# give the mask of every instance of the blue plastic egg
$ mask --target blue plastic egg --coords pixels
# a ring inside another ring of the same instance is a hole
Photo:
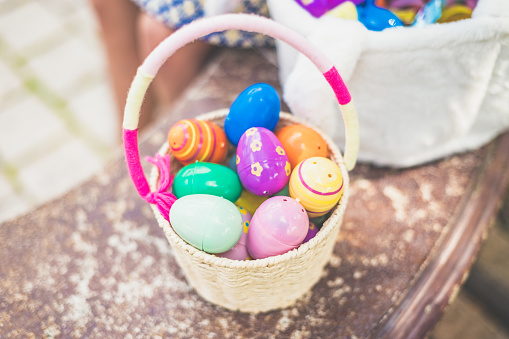
[[[236,205],[224,198],[212,195],[202,194],[196,194],[192,195],[188,195],[176,200],[172,206],[169,213],[170,224],[178,235],[185,241],[194,247],[209,253],[220,253],[225,252],[232,248],[239,240],[243,231],[243,219]]]
[[[279,119],[280,107],[280,99],[276,90],[270,85],[263,83],[259,83],[250,86],[240,93],[236,99],[231,105],[229,113],[226,118],[224,124],[224,129],[227,137],[232,144],[237,146],[240,138],[245,131],[252,127],[263,127],[272,131],[275,127]]]
[[[400,26],[404,26],[403,22],[392,12],[384,8],[379,7],[374,4],[374,0],[368,0],[362,4],[357,6],[358,16],[358,20],[368,29],[374,31],[381,31],[387,28]]]

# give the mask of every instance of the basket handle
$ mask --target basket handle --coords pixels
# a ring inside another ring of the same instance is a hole
[[[331,61],[308,41],[304,37],[283,25],[264,17],[247,14],[226,14],[217,16],[199,19],[181,28],[162,41],[148,56],[138,69],[130,88],[127,98],[124,112],[123,131],[125,154],[129,172],[138,191],[145,200],[154,203],[155,198],[151,192],[140,162],[138,146],[137,133],[140,111],[144,96],[148,87],[160,68],[167,59],[180,48],[197,39],[212,33],[233,29],[261,33],[288,43],[312,61],[328,82],[332,88],[340,105],[345,125],[346,139],[344,159],[347,170],[351,170],[355,166],[359,145],[359,129],[356,111],[351,100],[350,94],[342,79]]]

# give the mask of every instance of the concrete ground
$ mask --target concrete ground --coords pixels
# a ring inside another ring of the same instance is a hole
[[[15,217],[32,209],[38,205],[62,194],[92,175],[104,164],[120,144],[120,133],[106,73],[105,60],[94,16],[86,0],[67,1],[63,0],[0,0],[0,222]]]

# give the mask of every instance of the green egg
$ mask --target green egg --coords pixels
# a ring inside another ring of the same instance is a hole
[[[222,197],[234,203],[240,197],[242,188],[238,175],[234,171],[227,167],[219,164],[203,162],[196,162],[182,168],[177,174],[174,179],[173,186],[173,192],[178,199],[187,195],[198,194],[207,194]]]

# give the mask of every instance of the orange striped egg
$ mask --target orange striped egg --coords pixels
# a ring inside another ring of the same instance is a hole
[[[306,210],[310,218],[321,216],[325,214],[333,208],[338,202],[343,193],[343,178],[339,168],[334,162],[327,158],[321,157],[311,157],[300,162],[293,171],[290,178],[289,187],[290,196],[299,201]]]
[[[219,163],[223,161],[227,152],[227,145],[226,136],[223,130],[217,125],[211,122],[193,119],[185,119],[176,123],[170,130],[168,136],[168,140],[171,152],[184,166],[197,161]]]

